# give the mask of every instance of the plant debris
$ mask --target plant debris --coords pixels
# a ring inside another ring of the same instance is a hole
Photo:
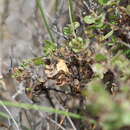
[[[44,49],[45,56],[32,59],[26,61],[20,66],[13,69],[16,80],[20,82],[24,83],[25,88],[25,92],[28,98],[36,102],[36,98],[44,94],[48,97],[53,107],[57,106],[53,101],[53,97],[57,98],[60,103],[70,111],[76,112],[87,117],[85,121],[80,121],[82,124],[79,129],[84,129],[88,127],[92,130],[102,129],[105,130],[112,130],[123,129],[129,125],[130,121],[129,119],[130,113],[129,109],[130,105],[129,101],[130,97],[129,93],[130,89],[129,87],[130,83],[130,39],[130,16],[128,12],[128,8],[121,6],[119,1],[98,0],[98,4],[101,8],[95,10],[89,9],[89,13],[84,16],[83,14],[79,14],[78,18],[81,20],[77,21],[74,21],[70,24],[66,25],[63,30],[64,34],[69,38],[65,40],[65,44],[59,47],[53,42],[49,41],[46,41],[46,45]],[[41,75],[35,71],[39,69],[44,75]]]

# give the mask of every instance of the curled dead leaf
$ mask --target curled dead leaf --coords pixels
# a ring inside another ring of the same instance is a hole
[[[62,70],[63,71],[65,72],[63,73],[69,74],[70,73],[68,68],[65,62],[66,61],[62,59],[58,59],[58,64],[57,62],[56,68],[58,72]]]

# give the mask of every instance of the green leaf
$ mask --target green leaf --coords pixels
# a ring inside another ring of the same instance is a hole
[[[72,23],[74,24],[74,29],[76,29],[81,25],[79,24],[81,23],[77,22]]]
[[[114,44],[114,42],[108,42],[107,45],[109,46],[113,46]]]
[[[124,52],[124,55],[125,53],[127,57],[130,58],[130,49],[126,49]]]
[[[43,65],[44,63],[44,62],[42,57],[38,57],[33,59],[32,60],[35,65]]]
[[[55,43],[51,42],[52,41],[45,40],[45,44],[46,43],[43,50],[44,50],[45,55],[47,56],[52,55],[54,51],[55,51],[57,47]]]
[[[97,29],[97,28],[101,29],[101,28],[105,27],[104,21],[105,19],[105,13],[101,13],[100,15],[95,17],[94,16],[90,16],[93,18],[93,23],[95,24],[91,25],[93,29],[94,28]],[[89,21],[88,20],[88,22],[89,22]]]
[[[130,15],[130,5],[128,5],[126,10],[128,15]]]
[[[103,13],[101,14],[97,17],[95,22],[96,28],[102,28],[104,26],[105,14]]]
[[[97,62],[99,62],[107,60],[107,57],[104,55],[100,53],[96,55],[95,58]]]
[[[98,1],[101,5],[108,4],[106,3],[110,0],[98,0]]]
[[[69,27],[64,27],[63,29],[63,33],[66,35],[71,35],[73,32],[71,28]]]
[[[71,24],[68,24],[67,26],[63,28],[63,32],[65,35],[69,35],[73,34],[73,28]],[[79,22],[75,22],[73,23],[74,29],[75,31],[80,25],[80,23]]]
[[[83,39],[80,37],[79,37],[72,39],[69,43],[70,48],[71,47],[74,52],[79,52],[83,49],[85,48],[85,44]]]
[[[88,24],[92,24],[95,23],[96,18],[90,15],[89,16],[85,16],[84,18],[84,22]]]
[[[112,35],[114,31],[112,29],[110,32],[106,34],[103,38],[103,40],[105,40],[112,36]]]

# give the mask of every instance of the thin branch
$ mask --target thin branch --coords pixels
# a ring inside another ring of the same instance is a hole
[[[120,39],[116,42],[122,44],[130,49],[130,46],[128,42],[128,44]]]
[[[10,116],[14,123],[17,129],[17,130],[21,130],[20,129],[18,125],[13,116],[9,110],[0,99],[0,103]]]
[[[68,37],[66,36],[62,33],[58,31],[53,27],[52,26],[52,30],[54,33],[58,33],[56,34],[62,37],[67,40],[68,40]]]
[[[76,93],[68,92],[61,90],[53,88],[44,88],[41,90],[47,91],[45,90],[52,91],[53,91],[65,94],[65,95],[69,95],[73,96],[77,94]]]
[[[73,122],[69,116],[67,116],[67,118],[71,125],[73,129],[73,130],[77,130]],[[59,104],[60,108],[65,111],[69,111],[67,110],[62,106],[64,105],[61,105],[57,99],[54,99],[58,102],[56,103]]]
[[[46,119],[50,121],[56,125],[63,130],[67,130],[65,128],[52,119],[47,116]]]

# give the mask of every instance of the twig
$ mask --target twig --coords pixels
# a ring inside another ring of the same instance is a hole
[[[120,39],[116,42],[122,44],[130,49],[130,45]]]
[[[67,118],[71,125],[73,129],[73,130],[77,130],[74,124],[69,116],[67,116]],[[64,110],[66,109],[61,105],[61,109]],[[67,111],[68,111],[68,110],[67,109]]]
[[[0,103],[10,116],[14,123],[17,129],[17,130],[21,130],[20,129],[18,125],[13,116],[6,106],[4,104],[1,100]]]
[[[77,130],[74,124],[69,116],[67,116],[67,118],[71,125],[73,129],[73,130]],[[60,108],[65,111],[69,111],[67,110],[62,106],[56,98],[57,103],[60,104]]]
[[[58,31],[53,27],[52,26],[52,31],[56,33],[58,33],[56,34],[62,37],[67,40],[68,40],[68,37],[66,36],[62,33]]]
[[[96,16],[98,15],[90,8],[86,2],[87,1],[83,1],[83,4],[87,7],[90,12]]]
[[[52,119],[47,116],[46,119],[50,121],[56,125],[63,130],[67,130],[65,128]]]
[[[44,88],[41,90],[47,91],[45,90],[52,91],[53,91],[65,94],[66,95],[72,95],[70,96],[76,95],[76,93],[68,92],[61,90],[53,88]]]
[[[39,113],[43,119],[44,117],[45,119],[50,121],[54,124],[56,125],[63,130],[67,130],[55,121],[46,115],[46,118],[44,114],[43,116],[43,113],[39,111]]]
[[[32,119],[28,117],[27,111],[23,109],[23,111],[25,115],[28,122],[29,127],[32,129],[31,120]]]
[[[73,129],[73,130],[77,130],[74,124],[69,116],[67,116],[67,118],[69,121]]]

